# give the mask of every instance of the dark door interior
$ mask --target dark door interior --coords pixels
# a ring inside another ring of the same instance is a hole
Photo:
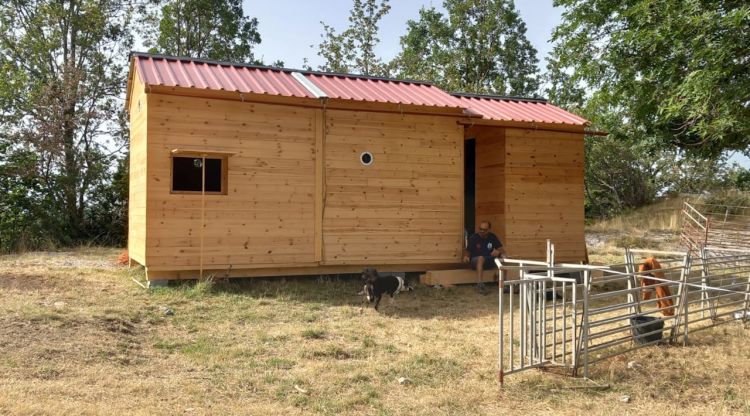
[[[475,155],[476,143],[476,139],[469,139],[464,141],[464,159],[465,163],[464,170],[464,224],[466,231],[469,235],[473,234],[475,227],[475,168],[476,160]]]

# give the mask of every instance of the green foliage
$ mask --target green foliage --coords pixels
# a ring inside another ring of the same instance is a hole
[[[446,17],[434,8],[420,10],[419,20],[407,21],[407,34],[401,38],[402,51],[394,61],[399,77],[429,80],[450,91],[525,96],[535,95],[539,87],[537,52],[526,37],[526,27],[512,1],[504,0],[445,0],[443,4],[447,13]]]
[[[734,165],[728,170],[725,181],[727,188],[734,189],[741,191],[750,191],[750,169],[739,167],[741,166]]]
[[[239,62],[257,63],[252,52],[253,47],[261,42],[257,19],[245,16],[241,0],[165,0],[160,15],[152,14],[147,19],[151,26],[146,38],[145,44],[151,47],[150,52],[171,55]]]
[[[585,175],[585,210],[587,218],[609,217],[627,208],[632,208],[644,205],[652,201],[656,194],[656,190],[649,173],[649,161],[644,159],[637,151],[625,143],[609,138],[586,138],[585,147],[586,158]]]
[[[728,166],[725,155],[727,150],[736,149],[746,153],[750,142],[750,66],[746,65],[750,58],[750,8],[742,2],[650,1],[623,2],[607,0],[557,0],[554,5],[565,7],[562,23],[554,30],[553,39],[556,44],[548,63],[548,95],[552,101],[591,120],[594,128],[609,132],[608,138],[594,140],[587,144],[586,167],[586,212],[589,217],[609,216],[623,209],[641,206],[664,194],[700,193],[726,187],[744,186],[742,171]]]
[[[36,161],[33,153],[21,150],[13,150],[11,144],[0,138],[0,252],[7,252],[21,250],[28,246],[40,246],[42,241],[33,241],[43,235],[39,207],[35,201],[39,198],[42,187],[39,179],[28,172],[33,172]]]
[[[653,149],[647,144],[631,143],[611,137],[586,138],[585,193],[586,218],[602,218],[611,217],[627,209],[637,208],[651,203],[658,197],[685,194],[700,194],[730,187],[741,177],[742,169],[735,166],[728,166],[726,157],[702,157],[674,149]]]
[[[552,39],[556,44],[548,65],[549,97],[555,102],[572,109],[577,108],[599,128],[608,131],[616,139],[647,144],[653,148],[669,149],[676,146],[691,154],[716,157],[729,148],[748,153],[750,142],[750,51],[750,6],[747,2],[733,1],[718,2],[691,0],[641,1],[624,2],[615,0],[556,0],[554,5],[565,7],[563,21],[555,30]]]
[[[129,155],[116,161],[117,167],[111,181],[99,183],[93,190],[91,199],[86,211],[85,222],[86,231],[89,241],[99,245],[123,247],[127,244],[128,201],[129,179]]]
[[[688,194],[696,194],[713,191],[725,187],[730,169],[727,163],[727,158],[722,156],[716,157],[704,157],[693,155],[685,155],[682,151],[672,150],[664,150],[657,153],[659,158],[652,163],[657,176],[654,181],[663,194],[669,195]]]
[[[344,73],[356,73],[364,75],[371,75],[382,76],[387,74],[388,69],[376,55],[374,49],[381,40],[377,37],[379,21],[390,11],[389,0],[381,0],[379,4],[376,0],[354,0],[349,19],[349,27],[338,35],[332,26],[322,22],[324,33],[320,36],[324,39],[318,46],[317,54],[325,60],[324,64],[319,67],[320,70]]]
[[[0,233],[13,230],[7,240],[3,240],[3,249],[12,249],[23,239],[29,244],[38,246],[41,241],[70,244],[89,239],[86,217],[96,189],[108,183],[109,167],[127,140],[122,132],[120,95],[125,85],[126,54],[132,44],[132,34],[128,31],[133,10],[129,4],[112,0],[26,0],[12,0],[0,4],[0,67],[4,70],[0,82],[0,132],[2,136],[4,156],[0,164],[8,176],[4,177],[3,186],[12,196],[3,198],[1,203],[8,213]]]

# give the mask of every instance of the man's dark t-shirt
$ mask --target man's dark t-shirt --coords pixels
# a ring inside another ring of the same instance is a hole
[[[502,247],[502,244],[498,238],[494,233],[489,232],[484,240],[479,233],[476,233],[469,238],[467,245],[467,249],[470,253],[470,257],[485,256],[490,256],[490,254],[494,249],[498,249]]]

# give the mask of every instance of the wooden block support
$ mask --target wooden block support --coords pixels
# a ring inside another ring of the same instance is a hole
[[[420,276],[420,283],[423,284],[433,286],[438,284],[443,286],[461,284],[470,284],[477,283],[476,270],[467,269],[439,270],[428,271],[424,274]],[[497,280],[497,275],[498,271],[496,270],[484,270],[482,278],[482,282],[493,282]]]

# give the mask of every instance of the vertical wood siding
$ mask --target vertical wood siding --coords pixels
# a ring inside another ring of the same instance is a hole
[[[198,266],[200,253],[201,195],[171,194],[171,150],[177,148],[227,151],[236,153],[228,158],[228,195],[206,195],[205,200],[205,227],[203,239],[204,268],[246,268],[308,264],[315,261],[315,109],[152,94],[149,101],[148,162],[148,226],[147,245],[149,266]]]
[[[335,110],[328,110],[326,116],[325,166],[325,202],[323,222],[323,258],[325,264],[384,264],[445,262],[460,261],[462,244],[463,200],[463,128],[453,118],[433,116]],[[360,161],[360,153],[371,152],[374,162],[366,167]]]
[[[517,258],[543,259],[546,252],[546,239],[551,239],[556,247],[556,261],[579,261],[585,259],[584,220],[584,187],[583,183],[584,145],[583,134],[507,128],[505,135],[506,144],[505,165],[505,236],[510,254]]]
[[[133,78],[129,112],[130,120],[129,196],[128,227],[128,251],[130,258],[145,266],[146,260],[146,189],[147,133],[148,96],[144,92],[144,87],[136,72]]]

